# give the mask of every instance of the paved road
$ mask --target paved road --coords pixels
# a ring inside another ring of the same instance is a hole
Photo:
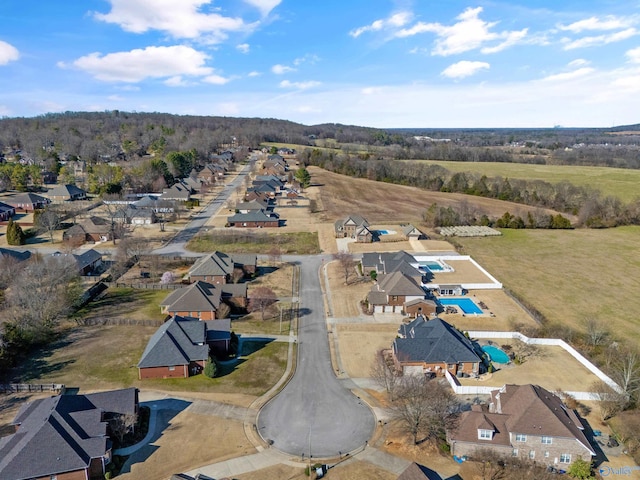
[[[318,458],[338,456],[364,446],[373,433],[375,426],[374,414],[365,403],[351,393],[335,376],[331,365],[323,301],[318,272],[322,261],[322,256],[301,257],[300,294],[300,306],[301,316],[298,331],[298,362],[294,376],[284,389],[259,412],[257,424],[259,433],[277,449],[293,455]]]
[[[188,242],[192,239],[211,217],[215,215],[218,211],[233,193],[241,184],[255,162],[255,160],[249,160],[231,182],[224,186],[214,199],[207,204],[185,227],[164,246],[153,251],[154,254],[190,256],[200,256],[200,254],[188,251],[185,247]]]

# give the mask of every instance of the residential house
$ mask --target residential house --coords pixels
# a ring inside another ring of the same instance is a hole
[[[207,322],[202,322],[192,318],[186,318],[179,316],[173,316],[162,325],[151,337],[138,364],[139,374],[139,379],[158,378],[184,378],[201,373],[204,369],[210,355],[210,349],[207,343]]]
[[[414,318],[421,316],[428,318],[436,316],[438,308],[437,303],[433,300],[425,298],[423,299],[416,299],[407,301],[403,304],[403,308],[405,315]]]
[[[584,432],[584,424],[575,412],[567,407],[558,396],[537,385],[507,385],[491,392],[490,404],[486,405],[474,405],[470,411],[463,412],[456,428],[446,434],[453,455],[462,456],[473,456],[478,449],[489,449],[504,457],[516,456],[551,466],[565,468],[579,458],[589,462],[595,452]]]
[[[377,313],[403,313],[405,303],[414,300],[425,298],[425,290],[410,277],[406,276],[400,270],[389,274],[378,276],[377,282],[371,289],[367,296],[367,300],[372,310]]]
[[[373,240],[373,234],[369,229],[369,224],[365,218],[359,215],[352,215],[336,221],[334,225],[335,233],[336,238],[352,238],[361,243],[371,243]]]
[[[113,239],[113,227],[111,221],[100,217],[91,216],[66,230],[63,234],[63,241],[74,241],[76,240],[84,242],[104,242]]]
[[[94,249],[90,249],[78,254],[71,254],[63,253],[58,251],[51,254],[52,257],[62,260],[68,257],[73,258],[77,266],[79,274],[83,276],[89,275],[96,272],[102,265],[102,254]]]
[[[202,281],[214,284],[224,284],[231,283],[234,279],[234,274],[236,271],[244,277],[253,275],[256,271],[257,257],[255,254],[236,254],[230,255],[217,251],[201,257],[195,262],[186,275],[190,282]]]
[[[412,255],[404,251],[398,252],[390,252],[376,253],[378,252],[363,253],[361,260],[362,269],[363,273],[371,275],[374,271],[376,275],[389,274],[398,271],[411,278],[417,283],[421,284],[425,282],[424,272],[420,270],[419,263]]]
[[[27,250],[23,251],[0,247],[0,261],[11,259],[11,261],[21,262],[27,260],[31,257],[31,252]]]
[[[176,315],[192,317],[202,320],[215,320],[220,318],[221,305],[225,304],[234,311],[245,311],[247,304],[247,283],[233,284],[220,284],[216,285],[201,281],[197,281],[191,285],[172,291],[161,303],[161,312],[170,315]]]
[[[155,212],[153,209],[143,208],[139,208],[133,204],[122,210],[118,210],[114,215],[114,220],[122,224],[141,225],[147,225],[154,224],[157,220]]]
[[[458,284],[439,284],[437,287],[437,293],[442,296],[459,296],[464,294],[465,292],[464,288]]]
[[[175,209],[174,202],[167,200],[161,200],[156,196],[146,195],[131,204],[131,206],[139,210],[150,210],[157,214],[158,213],[166,214],[167,213],[173,213]]]
[[[264,183],[262,184],[254,185],[248,188],[247,187],[247,192],[252,192],[263,193],[267,195],[271,199],[275,198],[279,189],[277,186],[269,183]]]
[[[28,192],[29,193],[21,193],[5,199],[6,203],[11,206],[17,211],[27,212],[32,211],[46,207],[46,206],[52,202],[47,198],[37,194]]]
[[[432,470],[425,466],[413,462],[398,476],[397,480],[441,480],[442,478],[438,473]]]
[[[106,472],[106,465],[111,462],[113,441],[109,436],[109,421],[119,415],[138,415],[138,390],[134,388],[82,395],[61,395],[35,400],[27,403],[20,409],[13,422],[16,432],[0,439],[0,477],[4,480],[49,479],[68,480],[102,480]]]
[[[159,198],[162,200],[175,201],[186,202],[190,200],[191,196],[191,191],[189,187],[180,183],[175,183],[172,187],[164,189],[162,194]]]
[[[4,203],[0,202],[0,221],[8,221],[11,217],[15,215],[16,210],[15,207]]]
[[[418,240],[427,238],[425,234],[411,224],[401,225],[401,232],[405,239],[409,240],[414,239]]]
[[[394,341],[392,347],[393,360],[397,368],[405,374],[443,376],[447,370],[453,376],[461,375],[476,376],[480,373],[481,358],[476,352],[473,342],[451,325],[439,318],[428,320],[424,316],[419,316],[410,323],[401,325],[398,331],[398,336]]]
[[[280,223],[278,214],[274,213],[268,213],[263,210],[260,210],[247,213],[238,213],[227,218],[227,222],[230,227],[250,228],[279,227]]]
[[[74,185],[66,184],[55,187],[51,190],[47,192],[48,198],[53,202],[59,202],[80,200],[84,200],[87,198],[86,191]]]
[[[310,206],[310,199],[300,194],[297,190],[293,189],[288,189],[275,199],[277,206],[282,207],[305,207],[305,208]]]
[[[263,200],[256,199],[246,202],[240,202],[236,204],[236,212],[245,214],[254,211],[264,210],[264,212],[273,208]]]
[[[252,191],[248,191],[245,193],[244,200],[245,202],[249,202],[255,200],[262,201],[268,204],[266,205],[271,205],[273,201],[271,197],[268,193]]]

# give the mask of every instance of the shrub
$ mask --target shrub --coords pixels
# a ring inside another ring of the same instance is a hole
[[[26,236],[21,227],[11,219],[9,219],[6,232],[7,243],[13,246],[24,245],[26,241]]]
[[[207,363],[204,369],[204,373],[207,377],[212,378],[214,378],[217,374],[218,369],[216,361],[210,357],[209,359],[208,357]]]

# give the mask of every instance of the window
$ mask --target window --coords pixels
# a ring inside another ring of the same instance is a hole
[[[535,450],[530,450],[529,455],[529,459],[533,460],[534,458],[535,460]]]
[[[169,371],[173,371],[175,370],[175,366],[169,366],[168,369]]]
[[[396,301],[398,300],[398,296],[397,295],[393,295],[392,297],[391,295],[391,299],[392,301]]]
[[[513,457],[517,457],[519,452],[517,448],[514,448],[512,451],[512,455]]]
[[[544,453],[544,457],[547,458],[549,458],[550,454],[549,455],[549,451],[545,451]]]
[[[516,434],[516,442],[525,442],[527,441],[527,437],[526,434]]]
[[[548,445],[552,444],[552,437],[544,436],[542,436],[541,443],[544,444]]]
[[[560,463],[568,464],[571,463],[571,455],[569,454],[564,453],[560,455]]]
[[[482,429],[478,429],[478,439],[485,440],[491,440],[493,435],[493,431],[492,430]]]

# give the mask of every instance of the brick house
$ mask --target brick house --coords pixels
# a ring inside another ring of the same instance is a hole
[[[216,285],[201,281],[197,281],[186,287],[175,290],[168,295],[160,304],[162,313],[197,318],[201,320],[214,320],[219,319],[219,312],[222,302],[237,311],[241,311],[247,306],[247,284],[220,284]]]
[[[138,388],[127,389],[82,395],[60,395],[41,399],[26,403],[20,410],[12,422],[15,428],[14,434],[0,438],[0,477],[4,480],[22,480],[26,479],[47,480],[103,480],[106,470],[106,466],[111,460],[113,443],[109,435],[108,421],[115,416],[126,414],[136,415],[138,411]]]
[[[11,217],[15,215],[16,210],[13,206],[0,202],[0,221],[8,221]]]
[[[64,184],[66,185],[61,185],[54,188],[47,193],[48,198],[50,198],[52,202],[59,202],[80,200],[84,200],[87,198],[86,191],[74,185],[68,184]]]
[[[280,223],[279,216],[275,213],[268,213],[263,210],[257,210],[245,214],[243,213],[238,213],[227,218],[227,222],[230,227],[247,228],[279,227]]]
[[[94,216],[88,218],[71,227],[63,233],[63,241],[81,240],[84,242],[102,242],[110,240],[113,238],[113,228],[110,220]]]
[[[404,306],[406,302],[425,298],[425,290],[412,278],[399,271],[396,271],[392,273],[378,276],[377,282],[371,289],[367,296],[367,300],[371,309],[377,313],[391,313],[395,312],[400,313],[404,312]]]
[[[47,198],[33,193],[21,193],[12,197],[8,197],[5,199],[5,203],[15,208],[16,211],[31,212],[37,209],[41,209],[52,202]]]
[[[446,370],[454,376],[463,374],[471,376],[479,375],[481,359],[477,353],[472,342],[452,326],[440,318],[428,320],[420,316],[410,323],[401,325],[398,331],[398,336],[392,344],[392,354],[396,368],[406,374],[443,376]]]
[[[189,270],[186,276],[190,282],[202,281],[214,284],[224,284],[231,283],[235,272],[241,273],[245,277],[255,274],[257,263],[257,256],[254,254],[236,254],[230,255],[217,251],[211,254],[200,257]]]
[[[360,232],[361,236],[366,235],[366,232],[362,232],[364,228],[368,233],[372,233],[368,230],[369,224],[365,218],[359,215],[352,215],[336,221],[334,225],[335,234],[336,238],[357,238],[357,234]]]
[[[435,301],[428,299],[414,299],[416,300],[411,300],[404,303],[403,308],[405,315],[410,317],[415,318],[421,315],[427,318],[435,316],[437,313],[437,305]]]
[[[447,439],[451,446],[451,454],[459,456],[467,455],[472,456],[479,449],[490,449],[505,457],[516,456],[540,463],[560,467],[566,467],[579,458],[589,462],[596,453],[584,433],[584,425],[576,413],[564,405],[558,396],[537,385],[507,385],[492,391],[489,405],[474,405],[471,410],[463,413],[456,428],[447,433]]]

